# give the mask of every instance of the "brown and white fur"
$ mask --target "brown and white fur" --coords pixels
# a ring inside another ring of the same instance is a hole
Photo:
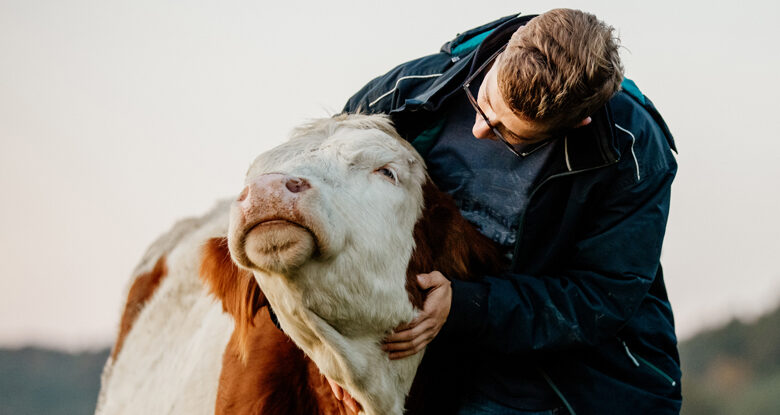
[[[437,192],[426,174],[423,161],[410,145],[398,137],[384,117],[353,116],[336,120],[321,120],[300,130],[289,143],[258,157],[249,170],[245,188],[231,209],[228,243],[233,260],[241,267],[252,272],[260,289],[278,317],[282,329],[314,361],[321,372],[341,385],[361,403],[366,414],[403,414],[405,398],[411,387],[422,353],[400,360],[390,360],[381,347],[381,341],[393,328],[415,318],[422,297],[408,281],[410,264],[414,265],[413,253],[420,241],[415,239],[415,227],[427,215],[437,215],[443,212],[424,212],[426,192]],[[442,238],[429,246],[444,252],[448,231],[458,235],[458,227],[438,231]],[[454,251],[438,253],[456,264],[466,262],[458,257],[465,252]],[[463,239],[468,254],[468,243],[486,243],[472,230],[474,240]],[[453,204],[446,214],[452,216]],[[465,271],[454,277],[469,275]]]
[[[395,327],[414,318],[424,299],[413,280],[416,274],[438,269],[451,278],[464,278],[497,268],[502,260],[491,243],[465,222],[449,198],[437,190],[426,175],[422,159],[407,143],[400,139],[384,116],[352,116],[316,121],[296,131],[290,141],[258,157],[248,171],[245,189],[229,209],[222,203],[206,217],[180,225],[151,248],[130,291],[117,344],[106,366],[97,413],[209,413],[216,408],[216,413],[346,413],[344,406],[333,398],[320,372],[339,383],[362,404],[366,414],[401,414],[423,353],[392,362],[381,349],[381,340]],[[266,304],[270,302],[284,331],[306,355],[293,346],[269,320]],[[221,303],[208,296],[198,274]],[[223,310],[233,317],[233,325]]]
[[[234,327],[232,319],[222,312],[222,307],[210,294],[198,276],[204,242],[211,238],[225,235],[227,231],[229,204],[224,201],[203,217],[181,221],[152,245],[133,274],[115,345],[104,368],[96,414],[154,414],[171,413],[204,414],[213,413],[221,368],[221,358]]]

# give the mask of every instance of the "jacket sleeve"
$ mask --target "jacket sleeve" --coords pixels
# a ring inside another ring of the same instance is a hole
[[[373,79],[352,96],[348,99],[341,113],[361,113],[366,114],[383,113],[388,114],[391,108],[385,105],[381,106],[370,105],[381,93],[382,86],[394,81],[392,71],[384,75]],[[385,86],[385,90],[390,90],[389,87]]]
[[[476,343],[477,347],[487,352],[513,353],[536,350],[557,349],[596,344],[606,338],[614,336],[633,315],[647,294],[657,272],[668,213],[671,185],[676,169],[675,165],[608,192],[595,206],[597,223],[586,224],[570,251],[569,258],[560,258],[563,265],[555,273],[548,275],[509,274],[498,276],[489,276],[478,282],[452,281],[453,297],[451,310],[440,337],[458,338],[461,342]]]
[[[376,77],[348,99],[341,112],[352,113],[358,112],[372,114],[381,113],[388,114],[402,106],[408,98],[414,98],[420,96],[430,98],[426,93],[430,84],[429,80],[437,78],[445,71],[453,67],[463,68],[468,61],[467,56],[491,33],[497,28],[512,21],[517,26],[530,20],[535,15],[521,16],[512,14],[459,34],[453,39],[445,43],[437,53],[422,57],[400,64],[383,75]],[[455,66],[454,62],[462,62]]]

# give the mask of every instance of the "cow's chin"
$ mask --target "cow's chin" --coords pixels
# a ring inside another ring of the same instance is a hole
[[[245,239],[245,250],[246,256],[253,265],[262,270],[280,273],[284,273],[298,268],[314,255],[316,248],[315,237],[310,231],[299,225],[285,220],[274,220],[258,224],[249,231]]]

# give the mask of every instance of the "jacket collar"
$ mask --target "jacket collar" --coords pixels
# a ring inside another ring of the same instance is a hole
[[[564,139],[564,152],[566,163],[566,167],[568,171],[586,170],[605,165],[613,164],[621,158],[615,141],[616,137],[609,104],[599,109],[592,117],[592,122],[584,127],[577,128],[569,132]]]
[[[451,59],[454,64],[448,71],[448,75],[437,81],[435,86],[421,96],[415,97],[415,101],[420,103],[426,110],[434,112],[439,110],[444,102],[460,91],[460,87],[470,74],[507,42],[513,33],[521,26],[528,22],[534,15],[527,16],[509,16],[464,33],[451,42],[446,43],[440,51],[449,54],[458,49],[471,39],[480,38],[486,30],[490,33],[473,50],[460,52],[464,55],[453,55]],[[404,111],[407,103],[392,111]]]

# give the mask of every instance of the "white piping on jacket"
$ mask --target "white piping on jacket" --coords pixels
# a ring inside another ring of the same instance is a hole
[[[376,103],[392,93],[397,90],[399,85],[402,80],[409,79],[421,79],[438,77],[442,75],[442,73],[436,73],[438,74],[420,75],[412,75],[400,77],[396,82],[395,87],[380,96],[371,102],[369,103],[369,107],[375,105]]]
[[[565,159],[568,171],[572,172],[572,168],[570,164],[568,149],[568,136],[565,136],[564,141]]]
[[[630,135],[632,139],[631,149],[631,153],[634,159],[636,167],[636,171],[637,181],[641,180],[640,172],[637,158],[636,157],[634,150],[634,145],[636,141],[634,134],[633,134],[628,130],[624,128],[617,124],[615,124],[615,127],[624,132]]]

